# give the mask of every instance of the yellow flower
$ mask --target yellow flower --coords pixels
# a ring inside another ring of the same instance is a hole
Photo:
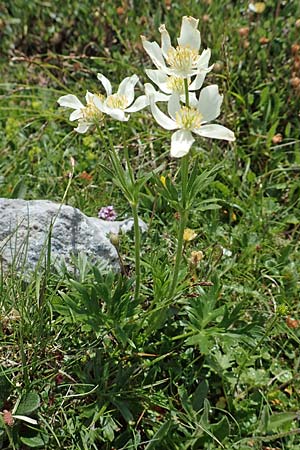
[[[193,230],[189,228],[186,228],[184,231],[183,237],[184,241],[190,241],[196,238],[197,237],[197,233]]]
[[[262,14],[264,11],[266,7],[265,3],[263,2],[258,2],[252,3],[252,1],[249,5],[249,10],[258,14]]]
[[[166,187],[166,177],[162,175],[161,177],[160,175],[160,180],[164,187]]]

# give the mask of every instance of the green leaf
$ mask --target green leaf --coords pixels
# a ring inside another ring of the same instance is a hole
[[[162,439],[166,436],[170,429],[171,425],[172,422],[169,420],[162,425],[154,435],[149,443],[146,447],[145,450],[149,450],[160,449],[162,448],[162,443],[163,443]]]
[[[20,402],[15,412],[13,413],[20,415],[28,415],[38,409],[40,405],[40,398],[38,394],[34,392],[29,392],[22,397]]]
[[[261,414],[260,421],[259,430],[263,433],[267,433],[268,429],[269,421],[270,419],[269,408],[266,404],[263,409]]]
[[[192,400],[192,404],[193,408],[195,411],[199,411],[203,406],[205,400],[207,396],[209,387],[207,380],[203,380],[197,387],[193,395]]]
[[[292,424],[293,421],[297,418],[298,414],[299,413],[293,412],[285,412],[281,413],[275,414],[271,416],[270,417],[267,431],[277,431],[275,430],[282,431],[284,426],[285,431],[287,426],[288,430]]]
[[[112,402],[118,409],[119,410],[126,421],[127,423],[135,420],[131,412],[128,407],[126,402],[117,400],[112,400]]]
[[[24,182],[23,178],[21,178],[16,184],[13,189],[10,195],[10,198],[15,199],[19,199],[19,198],[23,199],[25,196],[27,192],[27,187]]]
[[[230,430],[230,425],[227,417],[224,415],[221,420],[217,423],[210,426],[210,430],[213,435],[220,441],[222,442],[225,438],[229,436]]]
[[[45,448],[45,444],[47,444],[48,440],[48,436],[43,434],[43,435],[39,433],[39,434],[36,435],[31,437],[27,437],[21,436],[20,438],[21,442],[31,448]]]

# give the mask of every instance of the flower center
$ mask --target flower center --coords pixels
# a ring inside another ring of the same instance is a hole
[[[179,127],[179,128],[188,129],[186,130],[198,129],[200,128],[203,117],[201,113],[196,109],[191,107],[184,106],[175,114],[175,119]]]
[[[128,105],[128,100],[126,96],[125,95],[113,94],[107,97],[106,105],[110,108],[115,109],[119,109],[124,110]]]
[[[87,121],[102,120],[104,116],[104,115],[95,105],[92,100],[88,101],[86,107],[82,108],[83,119]],[[99,97],[102,102],[104,98],[104,96],[100,94],[99,94],[94,94]]]
[[[197,50],[184,46],[177,46],[176,49],[172,48],[169,50],[166,59],[171,68],[183,74],[185,74],[193,69],[197,63],[199,56]]]
[[[167,87],[173,92],[183,95],[185,92],[184,78],[172,75],[172,76],[169,77],[167,83]],[[188,80],[188,85],[190,82],[190,80]]]

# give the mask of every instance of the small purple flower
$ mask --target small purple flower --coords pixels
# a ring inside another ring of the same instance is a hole
[[[113,221],[116,219],[117,215],[116,211],[115,211],[113,206],[109,205],[111,206],[106,206],[101,208],[98,213],[98,217],[101,219],[103,219],[109,221]]]

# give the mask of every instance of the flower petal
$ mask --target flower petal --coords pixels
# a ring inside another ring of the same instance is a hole
[[[86,93],[85,100],[86,98],[86,103],[88,104],[93,103],[94,94],[93,94],[88,91]]]
[[[106,106],[104,112],[113,118],[113,119],[121,121],[128,121],[130,116],[129,115],[125,115],[124,111],[120,109],[116,109],[110,108]]]
[[[197,74],[193,82],[190,84],[189,89],[190,91],[194,91],[199,90],[202,86],[207,72],[205,72]]]
[[[219,95],[218,86],[216,85],[212,85],[206,87],[202,89],[200,93],[199,100],[197,108],[201,113],[203,117],[203,122],[208,122],[214,119],[219,116],[220,112],[221,105],[223,100],[223,95]]]
[[[141,95],[143,96],[139,96],[132,105],[131,107],[125,109],[125,112],[130,113],[139,111],[149,105],[149,98],[145,95]]]
[[[105,106],[105,101],[102,100],[99,96],[95,95],[94,95],[93,99],[93,103],[101,112],[106,113],[107,113],[106,104]]]
[[[138,75],[134,75],[130,77],[126,77],[120,84],[117,93],[118,95],[127,97],[128,102],[128,107],[133,102],[134,98],[134,90],[135,86],[138,81]]]
[[[154,96],[154,100],[155,102],[160,101],[168,101],[170,96],[157,91],[155,89],[150,83],[145,83],[144,87],[146,96],[149,97],[152,93]]]
[[[141,35],[142,43],[142,44],[145,50],[150,57],[155,66],[159,69],[165,68],[166,67],[161,48],[159,46],[156,42],[151,42],[147,41],[145,37]]]
[[[159,27],[159,31],[161,34],[161,48],[163,56],[166,58],[170,49],[172,49],[171,40],[168,32],[166,29],[165,25],[164,24]]]
[[[77,109],[73,111],[70,115],[69,119],[70,121],[74,121],[79,119],[83,117],[83,113],[81,109]]]
[[[175,120],[176,114],[180,109],[180,95],[176,93],[174,93],[169,97],[168,104],[168,112],[170,116],[173,120]]]
[[[147,69],[145,71],[147,75],[150,79],[152,81],[159,87],[159,89],[166,93],[170,94],[172,91],[171,89],[167,87],[168,76],[163,72],[161,70],[157,70]]]
[[[62,96],[56,101],[58,102],[60,106],[67,107],[75,109],[80,109],[84,107],[84,106],[81,102],[75,95],[71,94],[66,94],[68,95]]]
[[[98,80],[102,83],[102,84],[106,92],[107,96],[110,96],[112,93],[112,87],[110,82],[103,74],[99,73],[97,75]]]
[[[88,129],[90,125],[90,123],[84,122],[79,122],[78,126],[73,130],[81,134],[85,133]]]
[[[220,139],[230,141],[235,141],[235,136],[233,132],[227,128],[221,125],[215,124],[208,124],[202,126],[198,129],[193,129],[192,131],[196,133],[198,135],[202,137],[205,137],[215,139]]]
[[[197,68],[203,68],[207,69],[209,64],[209,62],[211,55],[211,51],[208,47],[207,49],[203,50],[197,62]],[[213,68],[213,65],[211,65],[210,70]]]
[[[199,20],[196,19],[192,17],[183,16],[182,21],[180,36],[177,40],[179,45],[189,47],[196,50],[197,51],[199,51],[201,43],[201,39],[199,30],[197,30]]]
[[[193,136],[189,130],[183,130],[182,129],[173,133],[171,140],[171,153],[170,151],[171,156],[177,158],[185,156],[189,151],[192,144],[193,144],[194,140]]]
[[[195,92],[189,92],[189,103],[190,107],[192,107],[197,109],[198,105],[198,100]],[[185,96],[181,96],[181,102],[182,100],[185,104]]]
[[[155,94],[150,94],[149,99],[151,110],[152,113],[154,118],[160,126],[162,126],[164,129],[171,130],[177,129],[178,127],[177,123],[173,120],[171,119],[158,108],[155,103]]]

